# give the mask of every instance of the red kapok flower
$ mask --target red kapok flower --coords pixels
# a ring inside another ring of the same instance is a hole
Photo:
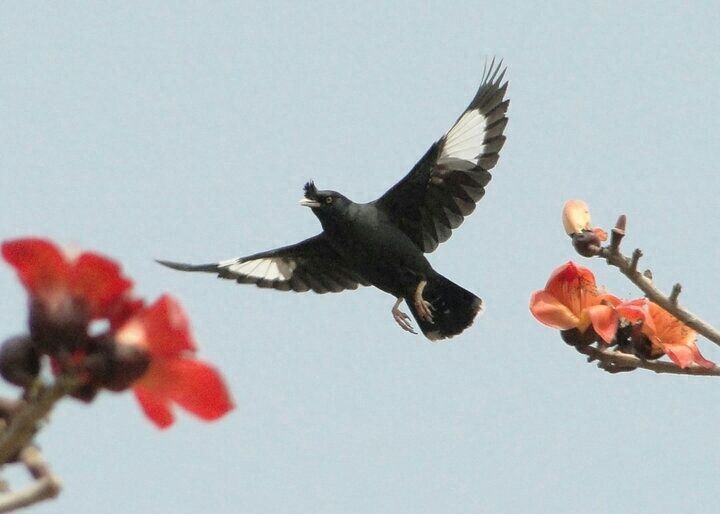
[[[630,321],[637,321],[642,322],[642,333],[647,336],[653,346],[663,352],[680,367],[684,368],[694,363],[706,368],[712,368],[716,365],[702,356],[696,344],[697,334],[678,319],[655,303],[644,298],[622,303],[616,307],[619,314]]]
[[[115,336],[117,343],[136,345],[144,349],[151,359],[147,372],[133,384],[135,394],[145,414],[160,428],[166,428],[175,421],[170,407],[170,403],[176,403],[188,411],[204,420],[214,420],[220,418],[233,408],[233,403],[220,375],[213,367],[195,359],[195,346],[185,314],[179,304],[168,295],[164,295],[151,306],[141,311],[120,327]]]
[[[92,252],[85,252],[71,258],[48,240],[36,238],[28,238],[8,241],[2,244],[2,257],[14,267],[30,298],[30,333],[42,351],[51,354],[64,350],[74,351],[86,344],[88,323],[93,320],[106,319],[113,325],[129,315],[143,303],[130,298],[128,293],[133,283],[121,274],[120,266],[112,260]]]
[[[32,298],[43,303],[50,312],[65,309],[68,302],[78,302],[84,308],[89,319],[104,318],[114,305],[132,286],[132,282],[120,274],[120,266],[113,261],[95,253],[85,252],[74,258],[69,257],[50,241],[37,238],[28,238],[8,241],[2,244],[2,254],[4,259],[15,268],[19,278]]]
[[[598,335],[609,345],[614,339],[618,322],[618,316],[613,306],[619,304],[620,300],[612,295],[598,293],[594,276],[591,271],[570,261],[554,270],[544,289],[533,294],[530,301],[530,310],[534,317],[542,323],[556,329],[567,330],[574,328],[583,333],[591,326]]]

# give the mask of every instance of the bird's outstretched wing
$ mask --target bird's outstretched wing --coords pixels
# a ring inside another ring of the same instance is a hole
[[[159,260],[157,262],[171,268],[183,271],[197,271],[217,273],[220,278],[234,279],[239,283],[254,284],[262,288],[272,288],[283,291],[303,292],[311,290],[317,293],[338,292],[348,289],[355,289],[360,285],[370,284],[349,268],[342,257],[330,246],[323,233],[298,243],[245,257],[235,258],[212,264],[195,265]]]
[[[509,100],[504,100],[508,82],[502,82],[506,71],[500,61],[496,66],[494,59],[484,72],[482,83],[471,103],[446,134],[432,146],[408,174],[373,204],[381,209],[426,253],[434,251],[440,243],[448,239],[451,234],[474,209],[476,204],[483,196],[491,175],[488,170],[494,167],[499,157],[499,152],[505,141],[503,133],[508,121],[506,116]]]

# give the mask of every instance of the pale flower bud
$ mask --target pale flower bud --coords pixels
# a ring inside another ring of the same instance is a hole
[[[588,206],[583,200],[568,200],[565,204],[563,209],[562,218],[565,231],[569,235],[577,234],[587,230],[591,230],[591,219]]]

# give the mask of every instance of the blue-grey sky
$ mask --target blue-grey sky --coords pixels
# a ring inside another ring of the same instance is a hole
[[[60,405],[39,441],[66,487],[58,500],[32,509],[38,513],[375,513],[627,513],[708,512],[717,507],[720,409],[720,380],[709,378],[658,376],[642,371],[612,377],[599,371],[528,314],[527,302],[556,266],[575,257],[559,222],[563,200],[577,196],[591,203],[595,223],[609,228],[619,213],[628,214],[627,250],[640,245],[660,287],[683,282],[681,302],[719,326],[717,219],[720,97],[720,8],[716,2],[372,2],[335,2],[326,5],[292,2],[67,2],[3,2],[0,8],[0,239],[37,234],[117,257],[148,299],[170,291],[188,310],[203,357],[221,367],[238,407],[221,422],[207,425],[181,413],[175,427],[161,433],[145,420],[131,394],[103,394],[90,406],[68,401]],[[307,178],[359,201],[373,200],[404,175],[465,108],[477,88],[486,58],[503,57],[510,79],[508,140],[485,196],[473,216],[429,258],[437,270],[483,297],[487,309],[471,329],[449,342],[434,344],[400,330],[389,313],[394,298],[372,288],[332,295],[280,293],[160,268],[153,258],[208,262],[293,243],[320,230],[314,215],[297,205]],[[10,269],[2,266],[0,324],[6,336],[24,330],[25,296]],[[618,296],[638,297],[634,287],[601,261],[582,261]],[[720,361],[720,352],[700,341],[706,356]]]

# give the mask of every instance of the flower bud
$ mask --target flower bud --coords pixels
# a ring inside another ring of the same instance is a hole
[[[144,350],[134,345],[118,344],[114,344],[113,360],[112,361],[113,365],[109,373],[102,377],[100,384],[107,389],[118,392],[128,388],[147,371],[150,363],[150,357]]]
[[[109,337],[103,337],[93,341],[92,348],[84,360],[84,367],[89,376],[89,382],[101,387],[118,392],[128,388],[146,372],[150,362],[149,355],[141,348],[133,345],[119,344]]]
[[[579,348],[585,347],[593,343],[598,337],[592,327],[588,327],[588,329],[583,332],[576,328],[569,329],[560,331],[563,341],[569,345]]]
[[[591,219],[588,206],[583,200],[569,200],[564,204],[562,215],[563,226],[567,234],[571,235],[586,231],[591,229]]]
[[[601,241],[594,231],[584,231],[572,234],[572,244],[575,249],[581,256],[590,257],[597,255],[599,250],[601,247]]]
[[[50,355],[54,355],[64,351],[72,352],[84,346],[88,341],[87,331],[88,317],[86,311],[82,306],[70,301],[55,305],[51,309],[46,303],[33,300],[30,305],[29,314],[29,324],[30,334],[40,352]]]
[[[99,389],[97,385],[90,383],[79,386],[69,395],[76,399],[85,403],[89,403],[93,401],[97,394]]]
[[[30,385],[38,375],[40,370],[40,359],[32,339],[27,335],[13,337],[5,341],[0,348],[0,375],[12,384],[22,387],[26,387]]]

